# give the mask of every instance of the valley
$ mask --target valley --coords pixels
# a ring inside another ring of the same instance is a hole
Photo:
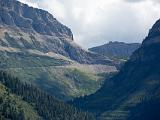
[[[97,114],[97,119],[100,120],[151,120],[160,118],[159,109],[160,91],[159,93],[160,87],[160,63],[159,65],[160,56],[158,51],[160,50],[160,33],[159,29],[160,25],[160,20],[158,20],[153,26],[148,35],[143,42],[141,47],[135,51],[127,62],[123,65],[118,73],[114,76],[108,80],[106,80],[102,87],[95,93],[91,95],[78,98],[72,101],[70,103],[81,109],[86,111],[86,110]]]
[[[59,22],[52,14],[47,11],[27,5],[16,0],[0,0],[0,120],[159,120],[160,118],[160,63],[160,19],[155,23],[149,31],[147,36],[142,43],[128,43],[115,41],[115,42],[110,41],[106,44],[90,48],[87,50],[77,44],[71,29]]]

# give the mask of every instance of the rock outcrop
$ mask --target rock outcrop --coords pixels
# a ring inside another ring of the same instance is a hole
[[[23,4],[15,0],[0,0],[0,19],[1,23],[9,25],[14,27],[15,26],[22,29],[34,30],[35,31],[38,33],[45,35],[55,35],[61,37],[67,37],[73,40],[73,35],[70,29],[56,20],[51,14],[46,11],[39,9],[31,7],[25,4]]]
[[[87,51],[81,48],[81,47],[74,43],[73,39],[73,35],[70,29],[58,21],[49,13],[48,12],[41,9],[30,7],[27,5],[19,2],[15,0],[0,0],[0,46],[5,47],[7,47],[18,48],[22,50],[27,49],[35,49],[41,52],[47,53],[49,52],[53,52],[57,54],[60,54],[67,57],[80,63],[99,64],[108,64],[112,63],[112,61],[105,57],[101,55],[95,54]]]

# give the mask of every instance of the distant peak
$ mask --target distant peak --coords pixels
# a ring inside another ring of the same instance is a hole
[[[118,43],[122,44],[126,44],[127,43],[116,41],[109,41],[108,45],[109,44],[120,44]]]

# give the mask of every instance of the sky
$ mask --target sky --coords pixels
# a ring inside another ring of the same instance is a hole
[[[69,27],[72,31],[74,35],[74,41],[86,49],[91,47],[101,45],[109,42],[110,41],[117,41],[130,43],[141,42],[147,35],[149,30],[152,26],[160,17],[160,0],[18,0],[31,6],[40,8],[48,11],[58,20],[62,23]]]

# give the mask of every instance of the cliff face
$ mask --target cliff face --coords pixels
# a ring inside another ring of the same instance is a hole
[[[100,115],[99,119],[102,120],[139,120],[147,120],[160,119],[160,108],[157,106],[160,106],[160,62],[159,64],[160,58],[160,30],[159,32],[160,24],[159,19],[153,26],[145,40],[143,42],[142,46],[137,50],[136,50],[130,58],[121,69],[119,73],[110,79],[105,81],[103,87],[94,94],[74,101],[73,104],[83,109],[88,110],[99,113]]]
[[[7,48],[8,47],[19,49],[22,51],[27,49],[37,50],[44,53],[53,52],[67,57],[78,62],[83,63],[89,63],[93,64],[95,63],[106,64],[111,63],[111,61],[105,57],[86,51],[76,44],[74,43],[73,39],[73,35],[70,29],[56,20],[51,14],[46,11],[36,8],[30,7],[15,0],[0,0],[0,45]]]
[[[0,0],[0,17],[1,15],[0,22],[1,24],[5,24],[10,26],[17,27],[23,30],[23,29],[32,30],[43,35],[55,35],[61,37],[67,37],[72,40],[73,40],[73,35],[70,29],[67,27],[63,25],[54,18],[51,14],[46,11],[39,9],[34,8],[32,7],[28,7],[28,5],[24,4],[21,3],[15,0]]]

